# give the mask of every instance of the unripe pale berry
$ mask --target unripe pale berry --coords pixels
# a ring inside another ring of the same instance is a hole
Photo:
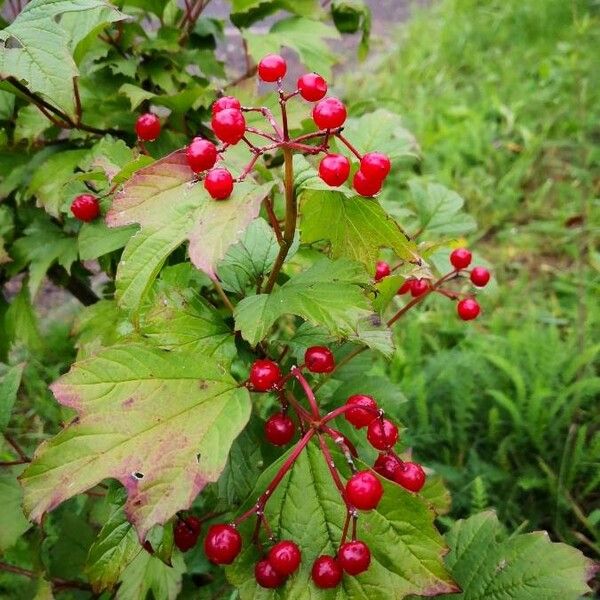
[[[282,446],[288,444],[294,436],[295,432],[295,427],[293,422],[288,416],[283,413],[276,413],[267,420],[264,427],[266,439],[275,446]]]
[[[379,281],[384,278],[391,274],[391,270],[390,266],[387,262],[383,261],[378,261],[376,265],[375,276],[375,281]]]
[[[490,279],[490,273],[485,267],[477,266],[472,269],[470,276],[471,282],[478,287],[482,287],[486,286]]]
[[[472,254],[468,249],[464,248],[459,248],[452,251],[450,255],[450,261],[453,266],[458,270],[468,267],[471,262],[472,258]]]
[[[380,454],[373,465],[373,469],[379,474],[385,478],[390,480],[395,481],[395,477],[398,470],[401,467],[402,463],[397,457],[392,454]]]
[[[258,359],[252,364],[249,375],[249,382],[254,390],[260,392],[265,392],[273,389],[281,379],[282,375],[278,364],[273,361],[265,359]]]
[[[186,158],[188,164],[194,173],[198,173],[212,168],[216,162],[217,158],[217,150],[215,145],[208,140],[197,137],[186,147]]]
[[[343,570],[351,575],[357,575],[367,570],[370,564],[371,558],[369,547],[364,542],[357,540],[353,540],[342,545],[338,553],[338,560]]]
[[[224,168],[215,168],[208,172],[204,180],[204,187],[213,199],[218,200],[225,200],[231,195],[234,185],[234,181],[230,172]]]
[[[373,397],[366,395],[359,394],[349,397],[346,403],[346,406],[352,406],[352,408],[348,409],[344,414],[346,420],[352,424],[356,428],[361,428],[370,424],[377,416],[376,412],[378,407],[376,402]]]
[[[240,110],[232,108],[226,108],[215,113],[212,118],[211,123],[212,128],[216,136],[222,141],[231,144],[235,144],[239,142],[245,134],[246,122],[243,114]]]
[[[392,447],[396,442],[398,438],[398,427],[387,419],[376,418],[369,423],[367,433],[367,438],[373,447],[379,450],[386,450]]]
[[[367,197],[371,197],[377,194],[381,190],[382,184],[382,179],[372,178],[367,176],[360,170],[355,173],[353,180],[353,186],[356,192],[361,195]]]
[[[480,311],[480,307],[478,303],[475,299],[471,298],[467,298],[458,302],[457,307],[457,311],[460,318],[465,321],[473,320],[479,315]]]
[[[412,297],[418,297],[422,295],[428,291],[430,287],[430,282],[426,279],[420,278],[418,279],[412,279],[410,285],[410,289]]]
[[[276,571],[283,576],[288,576],[298,569],[301,561],[301,552],[297,544],[290,540],[282,540],[272,547],[268,554],[268,560]]]
[[[75,218],[81,221],[89,222],[97,218],[100,213],[100,206],[97,198],[91,194],[81,194],[75,197],[71,205],[71,211]]]
[[[276,571],[267,559],[263,559],[255,565],[255,578],[257,583],[262,587],[268,589],[274,589],[280,587],[285,581],[285,577]]]
[[[159,136],[161,129],[160,119],[152,113],[146,113],[139,116],[136,122],[135,128],[138,138],[143,141],[154,141]]]
[[[305,353],[305,363],[308,370],[314,373],[328,373],[333,371],[335,367],[335,361],[332,353],[328,348],[321,346],[314,346],[307,349]]]
[[[316,73],[306,73],[299,78],[297,84],[301,97],[308,101],[314,102],[322,99],[326,95],[328,87],[326,82],[321,76]]]
[[[360,471],[356,473],[347,481],[345,489],[347,498],[351,505],[361,510],[370,510],[376,508],[380,501],[383,494],[383,486],[377,477],[369,471]]]
[[[232,525],[222,524],[215,524],[210,527],[204,542],[204,548],[207,558],[212,562],[216,564],[231,564],[238,555],[241,550],[242,544],[242,539],[238,531]]]
[[[421,465],[411,462],[403,462],[400,468],[396,472],[394,480],[397,483],[410,491],[418,492],[423,488],[426,479],[426,475]]]
[[[240,101],[236,98],[232,96],[224,96],[215,100],[212,106],[212,113],[213,115],[223,110],[228,109],[234,109],[239,111],[241,109],[241,105]]]
[[[258,69],[258,74],[261,80],[268,82],[275,82],[285,76],[287,69],[287,65],[285,59],[277,54],[271,54],[266,56],[259,62]]]
[[[313,110],[313,118],[316,124],[319,129],[334,129],[342,126],[346,119],[347,115],[347,111],[345,105],[338,99],[333,97],[329,97],[323,99],[316,104]]]
[[[316,586],[323,589],[335,588],[340,582],[342,578],[343,572],[339,563],[334,557],[327,555],[321,555],[314,561],[311,572],[312,579]]]
[[[360,165],[360,169],[364,174],[368,178],[383,180],[389,174],[391,167],[391,163],[389,157],[385,154],[376,152],[365,153],[361,160]]]
[[[322,180],[329,185],[336,187],[342,185],[348,178],[350,171],[350,162],[345,156],[331,153],[325,156],[321,161],[319,167],[319,174]]]

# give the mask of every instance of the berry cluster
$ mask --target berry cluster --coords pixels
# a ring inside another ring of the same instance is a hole
[[[356,537],[359,512],[376,509],[384,493],[384,488],[377,474],[394,482],[413,492],[419,492],[425,483],[425,473],[419,464],[401,461],[393,449],[398,439],[398,427],[386,417],[373,397],[359,394],[349,397],[345,404],[324,415],[320,412],[313,388],[303,374],[303,370],[316,374],[327,374],[333,372],[336,366],[334,356],[328,348],[314,345],[306,350],[303,364],[292,368],[285,376],[277,362],[266,359],[256,360],[251,366],[247,383],[248,388],[256,392],[273,392],[278,395],[281,407],[265,422],[265,436],[270,443],[280,446],[290,443],[299,428],[301,436],[285,461],[254,506],[231,523],[214,525],[209,529],[204,546],[207,557],[215,564],[230,564],[241,551],[243,540],[237,528],[240,523],[252,517],[257,519],[252,540],[263,556],[255,565],[255,579],[260,586],[271,589],[280,587],[299,567],[302,561],[302,552],[293,540],[275,540],[265,514],[265,506],[275,490],[311,440],[317,440],[346,512],[346,519],[336,555],[319,555],[311,566],[311,578],[318,588],[335,588],[344,575],[355,576],[369,569],[372,555],[367,544]],[[342,434],[331,426],[331,422],[342,415],[356,429],[366,428],[366,439],[380,453],[371,470],[358,470],[354,463],[357,453],[351,442]],[[344,482],[327,443],[327,438],[331,439],[341,450],[353,474]],[[285,386],[293,378],[299,383],[307,398],[309,409],[305,408]],[[261,528],[266,532],[269,549],[265,549],[260,539]],[[287,413],[291,408],[297,418],[297,426]]]
[[[433,283],[429,279],[408,277],[397,291],[398,295],[410,294],[414,299],[405,306],[409,308],[433,291],[453,300],[458,300],[457,307],[458,316],[464,321],[473,320],[479,315],[481,308],[476,299],[470,296],[464,297],[460,293],[446,289],[445,285],[451,281],[468,274],[472,284],[479,288],[485,287],[491,278],[490,272],[482,266],[475,266],[469,271],[467,270],[472,260],[472,253],[467,248],[459,248],[452,251],[450,255],[450,261],[454,269]],[[392,269],[386,261],[378,261],[375,270],[375,282],[380,281],[391,274]],[[388,324],[393,324],[394,319]]]

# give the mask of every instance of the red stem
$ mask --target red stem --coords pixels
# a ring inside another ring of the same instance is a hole
[[[313,416],[315,419],[319,419],[320,415],[318,405],[313,391],[309,384],[300,371],[297,367],[292,367],[291,371],[292,375],[296,378],[302,387],[305,393],[310,404]]]
[[[358,151],[341,133],[342,132],[339,132],[335,134],[338,139],[345,145],[349,148],[352,153],[360,160],[362,159],[362,156]]]

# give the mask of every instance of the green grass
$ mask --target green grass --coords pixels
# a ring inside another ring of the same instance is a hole
[[[410,400],[402,411],[416,455],[446,475],[454,496],[453,518],[493,505],[511,527],[548,528],[554,537],[579,545],[590,554],[600,553],[600,424],[598,400],[600,393],[600,347],[592,342],[600,322],[597,236],[600,210],[600,3],[580,0],[444,0],[416,15],[398,34],[398,45],[374,68],[352,75],[347,91],[358,90],[355,109],[382,105],[401,113],[423,147],[423,176],[451,187],[465,198],[467,210],[477,218],[479,229],[471,244],[493,264],[499,291],[483,297],[484,315],[473,327],[455,322],[446,303],[441,300],[405,320],[398,338],[400,348],[391,367],[393,375]],[[357,99],[367,88],[372,99],[366,104]],[[401,190],[405,180],[399,175],[395,181]]]

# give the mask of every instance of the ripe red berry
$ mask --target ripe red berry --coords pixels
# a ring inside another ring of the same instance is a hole
[[[295,432],[295,427],[293,422],[288,416],[283,413],[276,413],[267,420],[264,427],[266,439],[272,444],[278,446],[282,446],[288,444],[294,436]]]
[[[338,560],[343,570],[352,575],[357,575],[367,570],[370,564],[371,558],[371,554],[368,546],[363,541],[355,540],[343,544],[340,548],[338,555]]]
[[[402,466],[402,462],[395,456],[391,454],[380,454],[374,464],[373,469],[379,474],[389,480],[395,481],[395,477],[398,470]]]
[[[217,150],[215,145],[211,142],[196,136],[186,148],[186,158],[188,164],[194,173],[198,173],[212,168],[216,162],[217,158]]]
[[[356,428],[361,428],[370,424],[377,416],[376,412],[378,407],[376,402],[372,397],[367,395],[358,394],[349,397],[345,405],[354,407],[349,409],[344,414],[346,420],[352,424]]]
[[[273,361],[264,359],[258,359],[252,363],[249,375],[249,381],[255,391],[264,392],[271,390],[275,387],[282,377],[281,371],[277,363]]]
[[[305,363],[308,370],[314,373],[328,373],[333,371],[335,367],[335,361],[332,353],[328,348],[321,346],[314,346],[307,349],[305,353]]]
[[[287,69],[287,65],[285,59],[279,55],[275,54],[266,55],[259,63],[258,68],[258,74],[261,79],[266,82],[275,82],[285,76]]]
[[[225,200],[231,195],[234,185],[234,181],[230,172],[224,168],[215,168],[208,172],[204,180],[204,187],[213,199],[218,200]]]
[[[283,540],[274,545],[268,553],[268,559],[273,568],[281,575],[287,576],[296,571],[300,564],[301,560],[301,552],[297,544],[290,540]]]
[[[241,550],[242,544],[242,539],[238,531],[232,525],[220,524],[215,524],[210,527],[204,542],[204,548],[206,555],[210,561],[216,564],[231,564]]]
[[[470,276],[471,282],[478,287],[482,287],[486,286],[490,279],[490,273],[485,267],[477,266],[472,269]]]
[[[145,141],[154,141],[159,136],[161,129],[160,119],[152,113],[146,113],[139,116],[136,122],[135,127],[136,132],[139,139]]]
[[[350,171],[350,162],[345,156],[331,153],[325,156],[321,161],[319,167],[319,174],[322,180],[329,185],[336,187],[342,185],[348,178]]]
[[[356,473],[347,481],[345,489],[347,498],[351,505],[362,510],[370,510],[376,508],[383,494],[383,486],[377,477],[369,471],[360,471]]]
[[[241,109],[241,105],[240,101],[236,98],[231,96],[223,96],[215,101],[212,106],[212,113],[213,115],[223,110],[228,109],[234,109],[239,111]]]
[[[364,174],[367,177],[371,179],[376,179],[383,180],[389,174],[391,167],[391,163],[389,157],[385,154],[377,152],[371,152],[363,155],[360,164],[360,169]]]
[[[472,258],[472,254],[468,249],[464,248],[459,248],[452,251],[450,255],[450,261],[453,266],[458,270],[468,267],[471,262]]]
[[[71,205],[71,211],[75,218],[81,221],[89,222],[97,218],[100,213],[100,206],[97,198],[90,194],[81,194],[75,197]]]
[[[339,584],[342,578],[343,572],[341,567],[337,560],[333,557],[328,555],[320,555],[314,562],[312,567],[311,576],[316,586],[323,589],[334,588]]]
[[[403,295],[412,290],[412,284],[414,280],[413,278],[408,278],[403,282],[402,286],[398,289],[397,294],[398,295]]]
[[[355,173],[353,180],[353,186],[356,192],[361,195],[367,197],[371,197],[377,194],[381,190],[382,184],[382,180],[380,179],[368,177],[360,170]]]
[[[369,423],[367,433],[367,438],[373,447],[379,450],[386,450],[392,447],[396,442],[398,438],[398,427],[387,419],[376,418]]]
[[[280,587],[285,581],[285,577],[276,571],[267,559],[263,559],[255,565],[255,578],[257,583],[263,588],[272,589]]]
[[[328,87],[325,79],[316,73],[306,73],[299,78],[297,84],[301,97],[308,101],[314,102],[322,99],[326,95]]]
[[[212,116],[211,125],[214,132],[217,137],[224,142],[231,144],[235,144],[239,142],[245,134],[246,122],[244,116],[240,110],[233,108],[225,108],[217,112]]]
[[[460,318],[465,321],[473,320],[479,315],[480,311],[480,307],[476,300],[472,298],[467,298],[458,302],[457,307],[457,311]]]
[[[196,545],[201,529],[201,520],[194,516],[188,516],[186,519],[178,520],[174,526],[174,544],[184,553]]]
[[[345,105],[338,99],[333,97],[329,97],[323,99],[316,104],[313,110],[313,118],[319,129],[333,129],[341,126],[345,122],[347,115],[347,111]]]
[[[394,480],[400,485],[410,491],[419,492],[423,487],[426,479],[426,475],[421,465],[411,462],[404,462],[396,473]]]
[[[418,297],[422,295],[428,291],[430,286],[429,280],[421,278],[417,279],[416,278],[411,280],[410,289],[412,297]]]
[[[391,274],[391,270],[390,266],[387,262],[383,261],[378,261],[376,265],[375,277],[375,281],[379,281],[384,278]]]

